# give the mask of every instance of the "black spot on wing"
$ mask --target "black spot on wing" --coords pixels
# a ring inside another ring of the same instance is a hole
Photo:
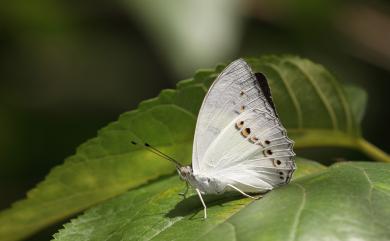
[[[267,101],[274,111],[274,112],[277,118],[278,116],[274,103],[272,99],[271,91],[267,80],[265,76],[261,73],[255,73],[255,76],[265,97]]]

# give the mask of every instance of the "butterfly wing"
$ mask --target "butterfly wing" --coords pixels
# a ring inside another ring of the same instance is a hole
[[[286,136],[286,131],[278,119],[272,100],[267,82],[264,76],[260,74],[254,74],[248,64],[244,60],[240,59],[230,64],[216,79],[205,98],[198,117],[194,141],[193,154],[193,167],[194,173],[214,177],[223,182],[232,184],[244,191],[262,191],[271,189],[275,186],[289,181],[295,168],[293,158],[294,154],[292,150],[293,142]]]

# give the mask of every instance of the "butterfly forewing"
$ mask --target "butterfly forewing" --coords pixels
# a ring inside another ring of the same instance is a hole
[[[243,60],[239,59],[230,64],[217,78],[211,87],[204,100],[200,111],[198,117],[195,135],[193,157],[193,161],[194,169],[200,170],[200,161],[212,141],[214,141],[224,127],[243,111],[242,110],[250,106],[259,105],[259,108],[265,108],[265,97],[258,93],[258,91],[255,87],[255,78],[251,72],[248,65]],[[260,103],[257,99],[261,97]]]
[[[295,168],[293,160],[292,141],[286,136],[286,131],[278,119],[270,94],[266,79],[261,75],[256,76],[244,60],[240,59],[230,64],[216,79],[205,98],[198,116],[193,149],[193,164],[194,174],[200,174],[214,177],[227,183],[234,184],[242,190],[255,192],[269,190],[278,185],[288,182]]]

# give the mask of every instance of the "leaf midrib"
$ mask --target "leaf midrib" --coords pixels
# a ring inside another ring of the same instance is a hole
[[[303,210],[306,204],[306,189],[301,185],[297,183],[294,183],[292,184],[298,187],[302,190],[302,199],[301,203],[298,208],[294,219],[289,237],[288,241],[292,241],[296,240],[296,234],[297,230],[301,217]]]

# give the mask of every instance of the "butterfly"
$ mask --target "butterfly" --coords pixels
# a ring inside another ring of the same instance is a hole
[[[198,115],[194,138],[193,147],[192,165],[184,166],[145,142],[145,146],[155,153],[175,163],[177,171],[181,179],[186,181],[186,190],[183,195],[187,193],[189,185],[194,188],[204,208],[204,218],[207,219],[207,207],[202,196],[206,194],[221,194],[228,191],[236,191],[247,197],[256,199],[251,193],[264,193],[278,186],[288,184],[296,167],[294,160],[293,141],[288,138],[286,130],[280,121],[273,102],[270,89],[267,80],[263,74],[253,72],[250,66],[241,58],[233,62],[224,69],[214,81],[204,99]]]

